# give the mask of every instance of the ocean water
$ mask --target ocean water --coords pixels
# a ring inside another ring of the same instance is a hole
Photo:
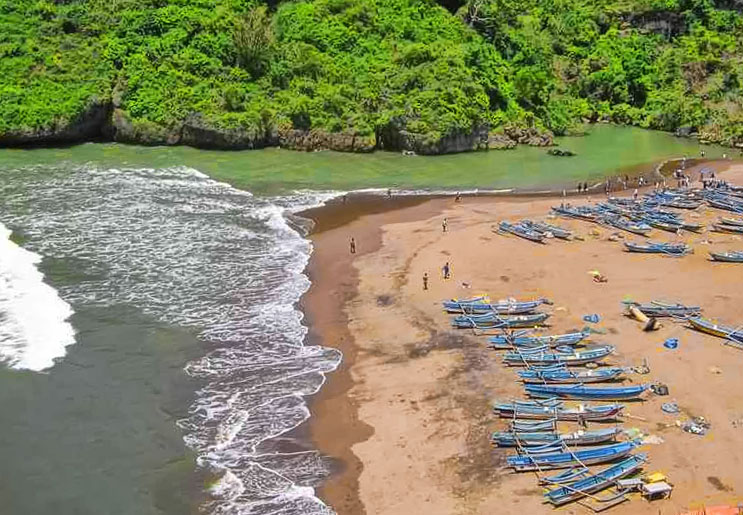
[[[305,397],[316,392],[342,359],[338,350],[303,344],[306,330],[295,304],[310,284],[303,272],[312,248],[291,212],[324,202],[333,192],[301,192],[275,197],[257,197],[185,167],[152,169],[62,165],[7,168],[0,175],[0,356],[0,413],[13,419],[0,441],[3,510],[12,514],[72,513],[214,513],[219,514],[332,513],[314,494],[314,487],[328,474],[328,462],[301,442],[276,441],[309,417]],[[56,486],[39,495],[44,483]]]

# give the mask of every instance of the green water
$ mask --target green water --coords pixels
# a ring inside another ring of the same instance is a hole
[[[243,151],[207,151],[184,147],[143,147],[115,144],[85,144],[67,148],[45,149],[0,149],[0,163],[12,166],[37,165],[65,162],[73,165],[87,163],[113,167],[162,167],[182,165],[197,169],[215,178],[258,193],[275,194],[297,189],[329,189],[346,190],[373,187],[411,189],[471,189],[523,188],[570,184],[580,181],[596,179],[628,170],[651,171],[653,164],[670,157],[699,156],[701,148],[705,150],[707,157],[719,157],[732,151],[723,147],[708,145],[703,146],[694,140],[677,138],[669,134],[635,128],[606,125],[588,126],[588,135],[580,137],[566,137],[555,140],[560,148],[572,150],[578,155],[571,157],[555,157],[547,154],[547,149],[520,146],[514,150],[479,152],[438,156],[404,156],[398,153],[349,154],[326,151],[309,153],[275,149]]]

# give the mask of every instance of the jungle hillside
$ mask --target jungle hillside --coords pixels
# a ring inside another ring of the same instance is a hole
[[[147,144],[180,144],[217,148],[255,148],[278,145],[299,149],[327,148],[348,151],[382,149],[437,153],[510,146],[516,143],[549,144],[552,134],[570,134],[587,122],[611,122],[667,131],[729,145],[743,145],[743,2],[739,0],[302,0],[264,3],[251,0],[0,0],[0,145],[46,144],[100,139]]]

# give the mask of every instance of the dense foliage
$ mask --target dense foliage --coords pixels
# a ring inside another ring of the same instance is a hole
[[[317,130],[370,137],[403,130],[435,141],[449,135],[470,133],[475,127],[515,124],[547,127],[558,133],[569,131],[580,119],[605,120],[667,130],[701,131],[709,140],[742,141],[743,15],[731,7],[717,6],[710,0],[640,0],[628,3],[606,0],[478,0],[440,5],[428,0],[303,0],[267,4],[253,0],[0,0],[0,134],[16,131],[51,131],[80,119],[95,105],[111,105],[136,129],[156,141],[194,117],[210,127],[259,135],[282,129]]]

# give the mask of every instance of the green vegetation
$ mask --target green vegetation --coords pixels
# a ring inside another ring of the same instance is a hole
[[[336,148],[356,149],[375,146],[415,148],[476,132],[529,126],[567,134],[582,120],[607,121],[665,130],[698,131],[704,139],[743,144],[743,14],[708,0],[472,0],[442,5],[426,0],[300,0],[266,4],[251,0],[0,0],[0,141],[13,142],[13,134],[49,135],[82,120],[96,107],[114,108],[113,122],[100,130],[112,132],[119,139],[157,143],[180,141],[184,125],[229,134],[244,146],[272,145],[294,130],[351,136],[364,143],[337,143]]]

